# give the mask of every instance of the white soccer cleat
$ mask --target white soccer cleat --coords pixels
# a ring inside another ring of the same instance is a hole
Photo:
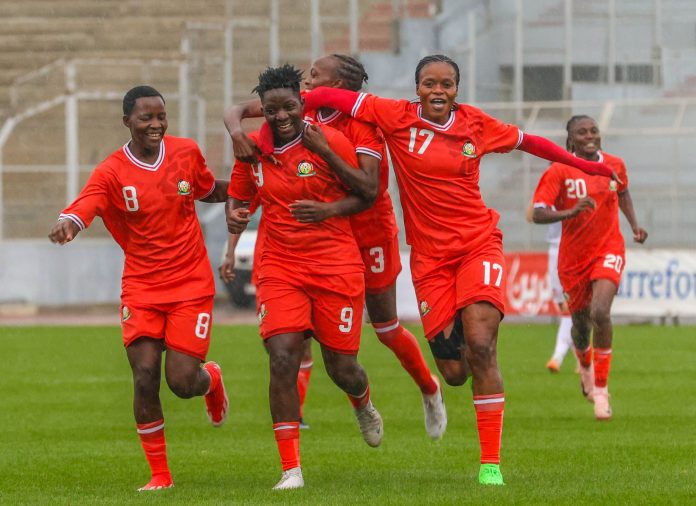
[[[376,447],[380,445],[383,435],[383,422],[379,413],[370,400],[365,407],[354,410],[363,438],[368,445],[372,447]]]
[[[588,367],[579,366],[580,373],[581,389],[583,396],[590,402],[594,402],[594,370],[592,364]]]
[[[435,393],[430,395],[423,394],[423,406],[424,410],[425,426],[428,436],[434,440],[440,439],[443,435],[447,426],[447,415],[441,389],[440,383],[437,377],[433,375],[433,379],[437,384],[437,389]]]
[[[285,471],[284,471],[280,480],[273,488],[273,490],[282,490],[302,488],[304,487],[304,482],[302,474],[301,467],[296,467]]]
[[[609,402],[609,395],[607,387],[601,388],[596,387],[594,390],[594,412],[597,420],[604,421],[611,419],[612,415],[612,411]]]

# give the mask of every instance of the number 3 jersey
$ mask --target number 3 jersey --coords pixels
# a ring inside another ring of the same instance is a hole
[[[82,230],[90,225],[95,216],[100,216],[109,232],[124,251],[125,259],[122,283],[122,299],[127,300],[162,303],[183,301],[214,295],[215,289],[211,268],[195,208],[195,200],[204,198],[215,189],[215,179],[196,143],[189,139],[164,136],[158,159],[151,165],[139,161],[131,152],[127,144],[109,156],[96,167],[77,199],[61,213],[60,218],[72,220]]]
[[[558,163],[551,164],[541,177],[536,189],[533,201],[535,207],[552,207],[559,211],[573,208],[581,198],[590,197],[595,201],[596,209],[584,211],[574,217],[562,221],[562,231],[559,251],[558,272],[567,275],[583,272],[589,265],[609,254],[623,256],[625,248],[619,225],[619,199],[618,194],[626,190],[628,184],[626,168],[622,159],[605,153],[599,152],[599,161],[605,163],[613,169],[621,180],[621,184],[602,176],[589,175],[573,167]]]
[[[509,152],[520,144],[523,135],[516,126],[503,123],[474,107],[460,104],[450,113],[448,121],[442,126],[422,118],[422,108],[419,102],[389,99],[362,93],[357,97],[351,113],[356,119],[377,125],[384,134],[399,185],[407,242],[419,253],[436,258],[469,253],[489,239],[491,233],[497,228],[499,214],[485,205],[479,189],[479,166],[481,157],[490,152]]]

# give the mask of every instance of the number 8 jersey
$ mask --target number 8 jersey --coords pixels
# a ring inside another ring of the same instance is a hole
[[[604,259],[606,255],[624,255],[625,247],[619,224],[619,194],[627,189],[628,182],[626,168],[622,159],[599,151],[599,161],[607,164],[614,170],[621,180],[621,184],[601,176],[589,175],[573,167],[557,163],[550,165],[540,179],[534,195],[534,206],[553,207],[559,211],[573,208],[580,199],[587,197],[594,199],[596,206],[594,210],[585,211],[574,217],[562,221],[562,232],[559,253],[558,272],[566,276],[579,275],[598,259]]]
[[[215,179],[196,143],[190,139],[164,136],[158,158],[154,164],[146,164],[136,158],[130,151],[127,144],[109,156],[97,166],[76,200],[60,214],[60,218],[72,220],[82,230],[90,225],[95,216],[100,216],[109,232],[126,254],[122,282],[122,299],[162,303],[183,301],[214,295],[215,289],[211,268],[195,208],[195,200],[204,198],[215,189]]]

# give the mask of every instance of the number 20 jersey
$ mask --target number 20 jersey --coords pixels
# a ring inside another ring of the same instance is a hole
[[[214,281],[195,207],[195,200],[204,198],[214,189],[215,179],[197,145],[190,139],[164,136],[158,158],[154,164],[145,164],[133,156],[127,145],[113,153],[98,165],[75,201],[61,213],[60,219],[70,219],[82,229],[87,228],[96,216],[100,216],[109,232],[126,254],[122,282],[122,299],[127,300],[162,303],[184,301],[212,295],[215,291]]]
[[[562,221],[562,231],[559,252],[558,272],[568,276],[585,271],[589,265],[609,254],[623,256],[625,248],[619,225],[618,206],[618,194],[626,190],[628,184],[626,168],[621,158],[600,152],[600,162],[605,163],[614,170],[621,180],[621,184],[602,176],[589,175],[573,167],[555,162],[544,172],[535,192],[533,201],[535,206],[555,207],[559,211],[573,208],[582,197],[591,197],[596,202],[595,210],[585,211],[574,217]]]
[[[523,134],[516,126],[503,123],[474,107],[460,104],[450,114],[448,121],[442,126],[422,117],[421,103],[404,100],[387,99],[363,93],[357,97],[352,113],[356,119],[377,125],[384,134],[399,185],[407,241],[417,253],[437,258],[469,253],[488,239],[497,226],[499,216],[496,211],[487,207],[482,199],[479,186],[479,166],[482,155],[492,152],[509,152],[520,144]]]

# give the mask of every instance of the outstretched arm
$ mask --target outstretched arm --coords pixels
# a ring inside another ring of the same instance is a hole
[[[353,91],[339,88],[319,87],[304,95],[305,105],[305,109],[314,110],[324,107],[338,110],[344,113],[352,116],[354,107],[360,96],[360,93]]]
[[[627,189],[619,194],[619,207],[627,219],[632,229],[634,242],[644,243],[648,236],[647,231],[638,225],[637,217],[636,218],[631,196],[629,190]]]
[[[612,178],[618,182],[621,182],[618,177],[611,168],[602,163],[588,161],[575,156],[561,148],[551,141],[543,137],[524,133],[522,140],[517,149],[521,150],[541,158],[554,162],[558,162],[575,167],[590,175],[599,175]]]
[[[48,236],[51,242],[63,245],[73,240],[81,230],[79,226],[75,222],[68,218],[61,218],[52,228]]]
[[[226,128],[232,140],[233,146],[233,150],[235,158],[246,163],[256,163],[258,150],[255,144],[244,132],[241,124],[243,119],[250,118],[263,117],[263,109],[260,100],[256,99],[231,106],[223,113],[223,120]]]

